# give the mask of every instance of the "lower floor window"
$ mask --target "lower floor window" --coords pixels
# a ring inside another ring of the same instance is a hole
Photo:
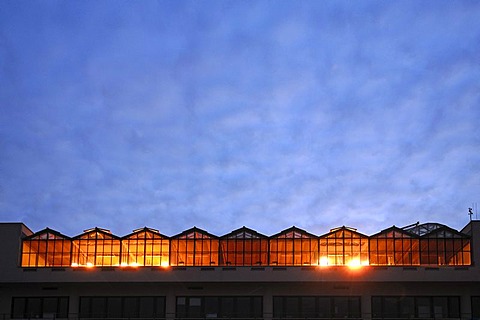
[[[12,311],[11,318],[17,319],[24,318],[68,318],[68,304],[69,300],[68,297],[12,297]]]
[[[476,319],[480,319],[480,296],[472,296],[471,298],[472,314],[472,318]]]
[[[176,318],[259,318],[263,318],[263,312],[262,297],[256,296],[224,296],[220,297],[216,296],[205,296],[201,297],[183,296],[176,297]]]
[[[460,318],[460,298],[456,296],[445,296],[441,297],[423,296],[374,296],[372,299],[372,319],[399,318],[414,318],[418,319],[437,318]]]
[[[141,318],[146,319],[165,318],[165,297],[155,297],[144,296],[140,297],[80,297],[80,303],[79,318]]]
[[[273,317],[278,319],[285,318],[361,318],[361,314],[360,297],[356,296],[275,296],[273,299]]]

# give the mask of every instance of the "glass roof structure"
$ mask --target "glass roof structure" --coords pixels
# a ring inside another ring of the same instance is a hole
[[[240,266],[317,266],[321,267],[332,266],[463,266],[471,264],[471,240],[469,236],[442,224],[434,223],[421,224],[417,223],[403,228],[393,226],[370,236],[359,233],[356,229],[344,226],[332,229],[326,234],[318,236],[294,226],[271,236],[267,236],[245,226],[219,237],[196,227],[191,228],[171,237],[161,234],[158,230],[146,227],[135,230],[131,233],[122,237],[112,234],[108,229],[96,228],[89,229],[74,237],[69,237],[57,231],[47,228],[22,239],[21,267],[149,267]]]

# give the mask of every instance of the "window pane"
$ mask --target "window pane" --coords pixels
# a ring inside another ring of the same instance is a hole
[[[252,317],[251,306],[251,298],[249,297],[238,297],[236,303],[236,307],[237,313],[236,311],[235,317],[240,318],[248,318]]]
[[[134,318],[138,317],[138,298],[136,297],[128,297],[124,299],[123,306],[123,316],[126,318]]]
[[[219,309],[218,301],[218,297],[206,297],[204,298],[205,312],[205,317],[208,318],[216,318],[218,317]]]
[[[141,297],[139,300],[139,317],[142,318],[153,318],[155,313],[154,306],[154,298],[152,297]]]
[[[316,317],[316,308],[315,297],[301,297],[301,315],[302,317],[311,318]]]
[[[102,297],[92,297],[90,302],[91,304],[91,317],[98,318],[104,318],[106,313],[106,299]]]
[[[234,301],[233,297],[222,297],[221,300],[221,314],[223,318],[229,318],[234,316]]]
[[[285,316],[288,318],[295,318],[300,316],[299,313],[299,298],[297,297],[286,297],[285,300]]]
[[[41,298],[29,298],[28,297],[27,302],[26,316],[30,318],[38,318],[42,317],[42,311],[41,313],[42,303]]]
[[[119,297],[111,297],[107,299],[107,313],[106,311],[107,318],[119,318],[122,316],[121,311],[122,311],[121,302],[121,298]]]
[[[428,297],[417,297],[416,301],[417,303],[417,314],[419,318],[430,318],[431,314],[430,310],[431,310],[430,302],[430,298]]]
[[[328,318],[332,317],[331,306],[331,298],[329,297],[319,297],[318,300],[318,310],[319,318]]]
[[[472,318],[480,318],[480,296],[476,296],[471,298],[472,312]]]
[[[79,313],[80,318],[89,318],[90,316],[90,298],[86,297],[80,297],[80,304]]]
[[[13,306],[12,307],[12,318],[22,318],[26,317],[24,315],[26,300],[25,298],[13,298],[12,301]]]

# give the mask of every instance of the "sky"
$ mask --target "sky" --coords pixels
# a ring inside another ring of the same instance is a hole
[[[120,236],[147,225],[170,237],[195,226],[219,236],[244,226],[270,236],[294,225],[319,236],[345,224],[368,236],[393,225],[401,227],[417,222],[438,222],[459,230],[469,222],[468,208],[480,201],[480,1],[196,1],[32,1],[0,0],[0,222],[24,222],[34,233],[47,227],[73,237],[91,227],[103,227]]]

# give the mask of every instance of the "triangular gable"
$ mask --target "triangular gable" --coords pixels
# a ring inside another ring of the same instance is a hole
[[[184,231],[183,232],[172,237],[172,239],[218,239],[218,237],[214,235],[209,233],[206,231],[196,227],[192,228]]]
[[[45,240],[62,239],[71,240],[71,238],[47,227],[47,228],[44,229],[24,238],[24,240]]]
[[[134,238],[137,239],[141,239],[145,238],[148,239],[155,238],[168,239],[169,237],[160,233],[158,230],[147,227],[143,227],[145,228],[136,229],[131,233],[121,238],[124,239],[130,239]]]
[[[395,238],[417,238],[418,236],[409,232],[405,231],[405,230],[395,226],[391,227],[383,230],[369,237],[372,238],[390,238],[388,239]]]
[[[115,239],[113,240],[118,240],[121,238],[117,236],[112,234],[109,230],[101,228],[96,227],[91,229],[85,230],[83,234],[78,235],[73,238],[74,240],[81,239],[106,239],[110,240]]]
[[[302,229],[293,226],[280,232],[270,237],[271,239],[276,238],[294,239],[301,238],[310,238],[318,239],[318,236],[312,234]]]
[[[320,238],[368,238],[368,236],[363,234],[356,231],[356,229],[344,226],[336,228],[330,230],[332,231],[324,235],[320,236]]]
[[[243,226],[244,227],[235,230],[221,237],[223,239],[266,239],[269,238],[265,235],[261,234],[254,230]]]
[[[458,231],[445,225],[441,225],[441,226],[423,235],[422,238],[470,238],[469,236]]]

